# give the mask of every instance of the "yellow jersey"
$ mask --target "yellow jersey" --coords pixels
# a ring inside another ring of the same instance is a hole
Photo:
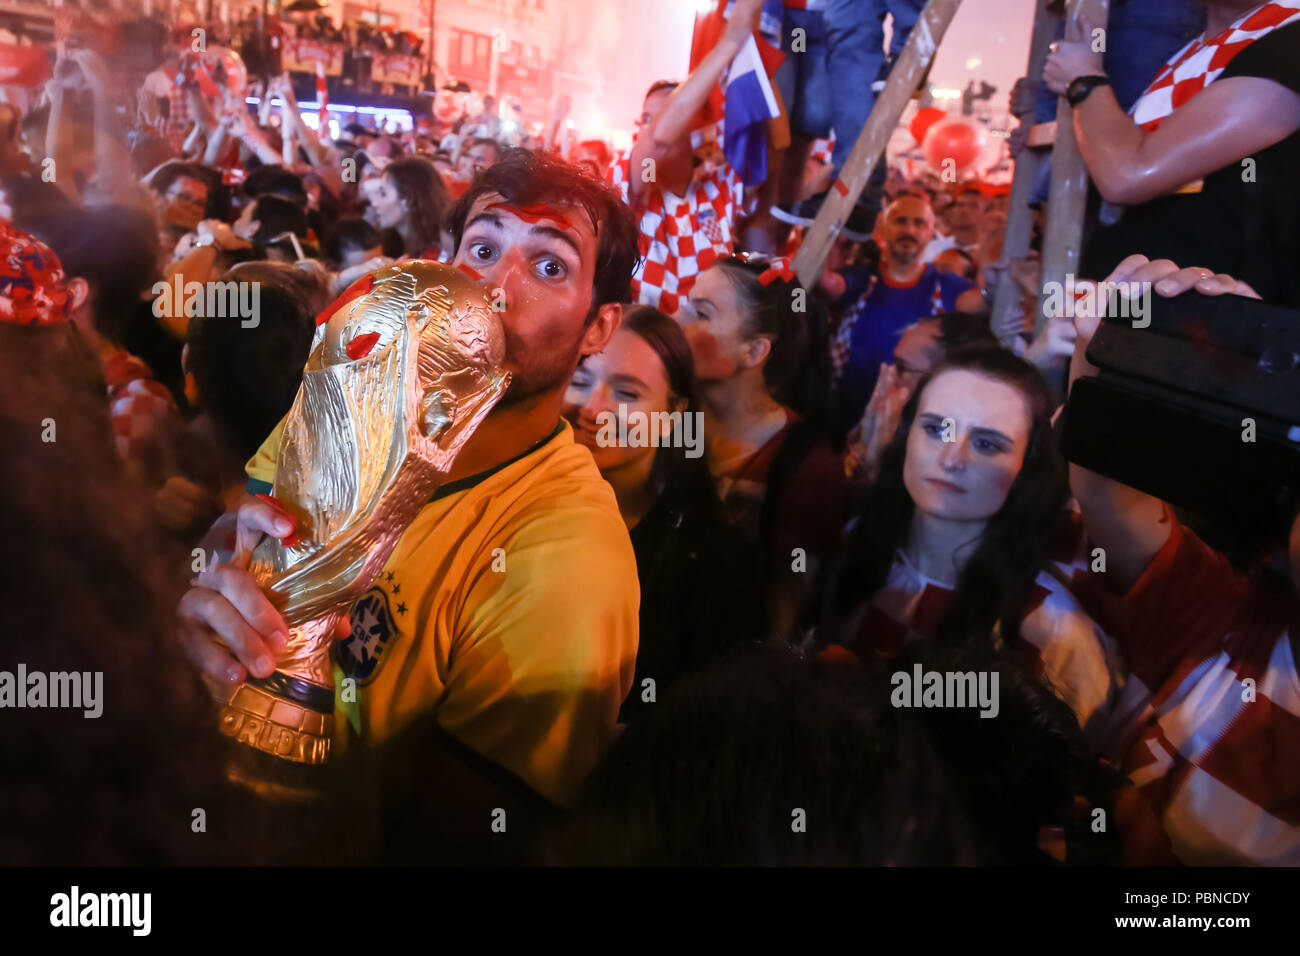
[[[428,711],[448,734],[516,775],[554,803],[567,804],[618,733],[617,714],[632,684],[638,641],[639,587],[634,552],[610,486],[602,479],[588,450],[574,442],[570,425],[562,422],[552,437],[534,449],[487,472],[443,486],[406,530],[373,588],[352,605],[350,635],[335,646],[337,746],[344,750],[353,731],[368,745],[383,743]],[[247,466],[251,479],[269,482],[279,441],[279,428]]]

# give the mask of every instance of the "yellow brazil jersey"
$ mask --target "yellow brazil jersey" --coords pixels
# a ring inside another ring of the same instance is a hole
[[[602,480],[587,449],[574,443],[570,427],[564,422],[542,446],[491,471],[443,487],[406,530],[373,588],[352,606],[350,636],[333,646],[337,673],[356,682],[356,704],[345,704],[340,681],[336,718],[341,749],[354,729],[369,744],[381,743],[430,710],[442,728],[469,747],[511,771],[555,803],[567,804],[617,734],[619,709],[632,684],[637,647],[639,589],[634,553],[611,488]],[[273,474],[255,466],[274,460],[279,428],[249,464],[250,478],[268,480]]]

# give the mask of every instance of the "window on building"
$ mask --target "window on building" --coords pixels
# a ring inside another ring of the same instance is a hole
[[[491,61],[491,38],[485,35],[453,28],[450,32],[449,57],[449,70],[454,74],[461,75],[466,74],[486,76],[490,73]]]

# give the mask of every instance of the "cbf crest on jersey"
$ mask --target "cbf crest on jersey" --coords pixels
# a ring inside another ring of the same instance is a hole
[[[351,633],[346,639],[337,643],[333,649],[335,661],[346,676],[354,678],[361,684],[365,684],[374,676],[398,630],[390,608],[387,594],[377,585],[356,601],[350,611]]]

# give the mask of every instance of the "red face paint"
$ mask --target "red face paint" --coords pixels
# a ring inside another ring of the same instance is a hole
[[[379,332],[371,332],[353,338],[346,346],[346,352],[349,358],[355,361],[368,355],[380,337]]]
[[[491,203],[488,208],[498,208],[513,214],[522,220],[531,224],[535,224],[543,220],[551,220],[563,229],[568,229],[572,226],[570,219],[554,207],[546,204],[532,204],[523,206],[506,203]]]
[[[456,266],[457,269],[475,281],[481,281],[483,277],[481,273],[478,272],[468,265],[462,264]]]

